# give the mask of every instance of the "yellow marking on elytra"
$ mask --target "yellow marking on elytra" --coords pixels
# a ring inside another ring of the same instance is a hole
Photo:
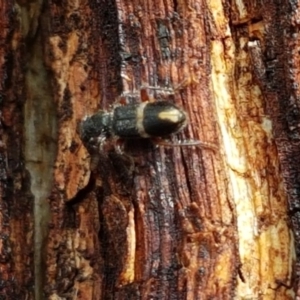
[[[169,109],[171,110],[161,112],[158,114],[158,118],[162,120],[167,120],[173,123],[177,123],[183,121],[185,119],[183,114],[177,109]]]
[[[150,137],[149,136],[145,131],[144,124],[143,126],[144,114],[144,110],[147,104],[147,102],[145,102],[138,105],[136,113],[136,127],[140,136],[146,138]]]

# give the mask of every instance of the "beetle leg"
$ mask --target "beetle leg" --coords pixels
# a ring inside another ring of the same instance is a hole
[[[214,152],[218,151],[216,145],[210,143],[204,142],[197,140],[189,140],[174,142],[170,141],[160,138],[152,138],[151,140],[153,141],[155,145],[167,147],[183,147],[187,146],[189,147],[193,146],[205,149],[211,150]]]
[[[190,75],[186,77],[175,87],[175,91],[182,90],[186,88],[187,86],[194,85],[199,83],[199,80],[191,73]]]
[[[141,87],[140,92],[140,98],[142,102],[155,102],[155,98],[151,97],[147,91],[148,88],[146,87]]]
[[[145,90],[149,89],[148,90],[160,91],[165,93],[169,95],[173,95],[175,94],[175,90],[172,88],[159,87],[155,86],[142,86],[141,89]],[[147,101],[149,101],[148,99]]]
[[[115,151],[117,154],[122,155],[124,154],[124,150],[125,140],[123,139],[118,138],[114,138],[113,143]]]
[[[100,152],[103,152],[104,151],[104,147],[106,143],[106,137],[105,135],[101,135],[97,137],[97,141],[98,147]]]

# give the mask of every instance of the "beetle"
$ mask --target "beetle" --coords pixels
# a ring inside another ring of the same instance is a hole
[[[157,102],[146,102],[138,104],[127,104],[129,105],[115,107],[112,111],[100,111],[84,120],[81,124],[80,132],[82,140],[87,142],[91,138],[101,137],[104,139],[108,139],[112,137],[117,137],[122,139],[143,138],[163,138],[179,132],[187,125],[187,115],[184,111],[172,103],[167,101],[159,101]]]
[[[101,110],[91,116],[84,119],[80,125],[80,137],[86,146],[92,141],[97,141],[100,146],[101,151],[105,142],[110,139],[118,140],[135,139],[154,139],[156,144],[170,147],[175,146],[198,146],[206,148],[214,148],[210,144],[201,142],[196,140],[176,143],[169,142],[163,139],[183,130],[188,123],[187,113],[182,109],[170,101],[163,100],[155,101],[151,100],[144,94],[142,89],[140,99],[144,102],[138,103],[133,103],[115,107],[108,111]]]

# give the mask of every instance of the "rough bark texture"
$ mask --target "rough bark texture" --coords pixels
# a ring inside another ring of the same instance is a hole
[[[14,10],[14,5],[9,1],[2,1],[0,5],[0,26],[1,30],[0,39],[0,107],[0,226],[0,295],[1,299],[29,299],[34,294],[33,287],[34,282],[33,271],[33,199],[30,189],[30,178],[24,164],[24,155],[22,146],[24,141],[23,114],[23,106],[26,100],[25,93],[25,76],[23,69],[26,58],[26,49],[23,44],[23,36],[21,21],[17,19],[17,14]]]
[[[55,80],[65,82],[64,90],[56,94],[58,105],[59,140],[52,198],[52,208],[58,212],[52,220],[53,227],[49,236],[47,265],[56,267],[47,279],[47,295],[75,294],[79,297],[89,294],[96,298],[176,298],[181,299],[193,297],[223,295],[229,298],[233,297],[237,274],[240,263],[238,256],[234,210],[226,185],[226,175],[219,153],[192,147],[182,148],[156,148],[147,141],[127,142],[124,156],[111,152],[92,155],[92,174],[89,173],[88,154],[78,138],[75,124],[85,116],[100,108],[107,109],[116,102],[121,92],[125,94],[136,94],[142,86],[148,85],[162,88],[156,94],[163,93],[163,89],[175,87],[186,81],[171,99],[185,107],[194,126],[190,126],[185,133],[186,137],[192,137],[206,142],[217,143],[217,129],[214,116],[214,106],[209,91],[209,52],[204,23],[193,9],[182,6],[183,16],[158,2],[154,12],[151,3],[115,3],[111,1],[103,1],[87,10],[87,4],[76,8],[69,6],[51,6],[51,20],[60,19],[59,15],[69,16],[65,21],[50,27],[49,64],[55,74]],[[62,61],[67,65],[67,72],[61,72]],[[65,279],[65,285],[58,289],[57,284]],[[86,283],[97,281],[97,288]],[[133,158],[134,166],[130,165],[129,156]],[[61,267],[66,270],[60,279]],[[65,258],[57,262],[57,255]],[[226,260],[227,268],[221,267]],[[82,275],[78,277],[78,270]]]
[[[299,282],[296,264],[300,249],[299,230],[299,124],[298,3],[281,3],[274,1],[223,2],[219,1],[117,1],[109,0],[32,2],[28,4],[3,0],[0,6],[1,45],[0,76],[0,182],[1,280],[0,293],[3,299],[33,299],[33,272],[35,272],[35,299],[149,299],[295,299],[295,287]],[[88,151],[80,139],[77,128],[80,121],[100,109],[110,110],[122,93],[130,101],[139,101],[139,91],[142,86],[160,88],[150,92],[154,98],[167,98],[185,109],[190,119],[189,126],[172,140],[197,139],[214,147],[157,147],[147,140],[126,142],[123,156],[113,149],[97,153]]]

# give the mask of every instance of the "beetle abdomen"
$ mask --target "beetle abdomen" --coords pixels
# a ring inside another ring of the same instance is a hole
[[[162,137],[170,135],[175,133],[183,129],[186,124],[187,120],[186,115],[183,111],[173,104],[169,102],[165,101],[161,101],[159,102],[155,102],[147,103],[144,109],[143,118],[143,126],[145,133],[149,136],[158,137]]]

